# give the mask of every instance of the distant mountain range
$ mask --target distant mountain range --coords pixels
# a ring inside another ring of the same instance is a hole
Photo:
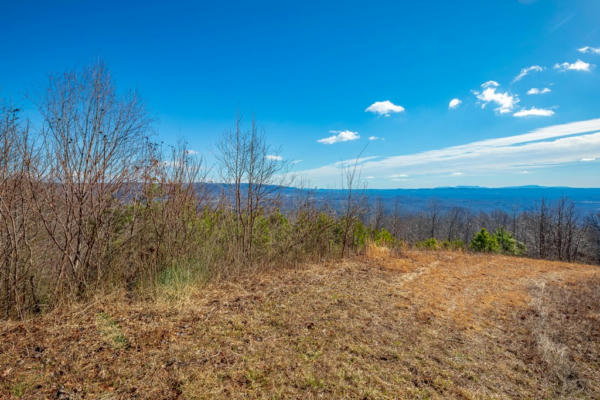
[[[539,202],[543,198],[552,203],[565,196],[574,202],[579,213],[586,214],[592,212],[600,212],[600,188],[580,188],[560,187],[526,186],[495,188],[491,188],[475,186],[460,186],[456,187],[444,187],[425,189],[368,189],[364,191],[356,191],[366,195],[370,204],[375,204],[376,199],[381,199],[387,211],[392,211],[397,202],[401,212],[415,212],[426,210],[433,201],[437,202],[441,208],[463,207],[475,211],[490,211],[500,209],[505,211],[534,209]],[[342,204],[345,192],[340,190],[326,189],[303,190],[285,187],[280,192],[284,198],[290,199],[300,191],[309,191],[318,202],[328,201],[333,207],[337,208]],[[211,184],[213,191],[225,186],[221,184]]]

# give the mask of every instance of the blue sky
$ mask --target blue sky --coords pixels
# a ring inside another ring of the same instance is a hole
[[[33,94],[43,88],[48,74],[78,68],[101,59],[108,65],[119,88],[137,90],[156,119],[157,140],[172,144],[181,138],[212,163],[217,138],[230,127],[238,111],[250,119],[253,113],[282,158],[294,162],[294,171],[313,186],[336,187],[340,184],[340,165],[362,152],[361,175],[370,188],[420,187],[468,185],[505,186],[533,184],[587,187],[600,187],[600,47],[600,0],[546,0],[375,2],[219,2],[25,1],[4,3],[0,15],[0,96],[32,108],[22,95]]]

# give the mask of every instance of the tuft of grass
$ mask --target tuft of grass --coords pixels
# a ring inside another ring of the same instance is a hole
[[[312,373],[307,373],[305,376],[304,383],[305,387],[309,388],[316,391],[324,389],[326,385],[324,380],[318,377],[317,377]]]
[[[116,321],[107,314],[103,312],[99,312],[97,316],[97,323],[98,329],[103,338],[116,349],[124,349],[129,347],[129,342],[119,326]]]
[[[179,262],[169,267],[164,269],[158,274],[157,281],[158,285],[164,288],[170,288],[176,290],[184,289],[186,286],[195,285],[206,282],[208,280],[209,272],[204,263],[198,260],[191,259]]]
[[[19,398],[23,397],[31,386],[31,384],[25,381],[21,380],[18,380],[12,384],[9,391],[12,396]]]
[[[210,271],[206,268],[205,264],[197,260],[182,261],[162,270],[157,276],[156,280],[152,288],[145,288],[141,290],[150,290],[154,292],[156,299],[163,300],[170,304],[186,302],[187,298],[200,288],[207,284],[210,279]]]

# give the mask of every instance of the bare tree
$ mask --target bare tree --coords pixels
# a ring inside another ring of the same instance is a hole
[[[548,255],[548,237],[550,226],[549,214],[549,210],[546,199],[542,198],[538,206],[538,209],[535,216],[536,220],[536,236],[537,240],[536,245],[538,252],[538,256],[541,258],[546,258]]]
[[[144,175],[141,196],[136,202],[144,207],[138,239],[144,242],[138,244],[142,263],[130,274],[129,280],[133,280],[141,273],[145,273],[150,277],[155,276],[163,268],[184,255],[194,254],[193,241],[194,225],[191,223],[207,204],[208,193],[205,185],[207,172],[202,158],[189,149],[187,143],[181,141],[175,146],[170,146],[170,152],[163,157],[162,151],[155,143],[151,147],[147,171]]]
[[[428,214],[430,221],[430,237],[435,239],[437,231],[437,226],[440,218],[441,210],[441,205],[439,199],[431,199],[428,204]]]
[[[463,215],[463,210],[458,207],[454,207],[447,213],[448,223],[448,232],[447,239],[448,241],[453,240],[456,236],[456,232],[457,232],[461,216]]]
[[[600,213],[591,213],[587,218],[585,223],[587,228],[586,232],[588,235],[588,246],[590,247],[591,257],[590,257],[593,262],[600,264]]]
[[[233,130],[225,133],[218,144],[221,180],[228,185],[227,189],[233,201],[237,224],[236,240],[239,252],[245,261],[251,262],[256,218],[262,213],[277,203],[277,194],[280,187],[286,183],[288,178],[286,173],[288,164],[278,155],[278,151],[267,144],[264,134],[259,129],[253,118],[250,130],[243,130],[241,116],[237,117]]]
[[[400,203],[398,198],[394,198],[394,205],[391,217],[392,218],[390,230],[395,237],[400,238],[401,234],[401,224],[400,207]]]
[[[29,125],[19,123],[19,109],[9,106],[0,106],[0,280],[2,284],[0,288],[0,304],[4,304],[4,313],[7,318],[14,311],[22,318],[24,309],[37,310],[38,306],[35,277],[33,273],[36,253],[31,243],[37,235],[37,227],[34,220],[27,182],[27,166],[33,162],[33,151],[29,137]]]
[[[579,249],[580,243],[584,232],[578,226],[574,203],[563,196],[557,203],[554,211],[552,232],[553,242],[553,248],[557,258],[560,260],[572,261],[576,256]]]
[[[80,71],[51,77],[46,94],[40,105],[40,112],[43,118],[44,156],[38,170],[32,170],[32,182],[39,182],[39,187],[32,191],[38,215],[58,255],[58,259],[52,261],[57,266],[55,287],[58,294],[67,284],[71,292],[81,295],[90,284],[101,282],[108,267],[105,252],[111,241],[111,229],[117,221],[118,214],[110,213],[113,207],[128,196],[133,185],[140,180],[144,168],[142,156],[150,121],[143,107],[134,93],[118,96],[106,68],[101,63]]]
[[[357,222],[358,218],[364,211],[357,192],[360,180],[360,173],[358,166],[361,156],[365,149],[364,148],[353,161],[342,163],[342,189],[345,193],[344,205],[342,219],[342,243],[340,256],[344,257],[346,251],[349,247],[355,223]]]
[[[377,197],[375,201],[375,207],[373,215],[373,220],[372,225],[373,229],[377,230],[378,232],[383,226],[383,224],[385,216],[385,208],[383,200],[381,197]]]

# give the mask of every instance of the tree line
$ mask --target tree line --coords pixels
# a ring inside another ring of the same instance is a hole
[[[396,202],[392,209],[385,209],[382,199],[377,199],[364,218],[375,229],[387,228],[396,238],[428,248],[452,247],[497,252],[502,252],[501,248],[512,248],[508,253],[543,259],[582,262],[600,264],[600,210],[583,215],[578,212],[574,203],[567,196],[553,202],[542,198],[528,210],[513,209],[509,212],[501,209],[490,212],[476,211],[461,207],[444,208],[442,200],[431,200],[423,212],[403,213],[401,202]],[[484,247],[472,242],[475,238],[488,244]],[[487,233],[496,239],[485,238]],[[514,240],[514,244],[508,245],[509,240]],[[489,243],[494,240],[498,243]]]

